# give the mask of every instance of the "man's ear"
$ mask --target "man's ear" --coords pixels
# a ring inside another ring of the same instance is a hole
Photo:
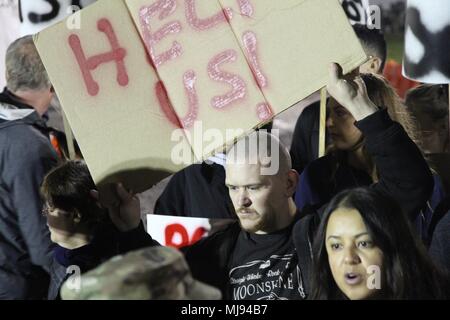
[[[373,73],[382,73],[383,70],[381,70],[382,62],[382,60],[378,57],[372,57],[370,61],[370,69],[371,69]]]
[[[287,190],[286,188],[287,196],[289,197],[293,197],[291,196],[295,193],[299,179],[299,176],[296,170],[292,169],[290,169],[287,174],[288,175],[287,184]]]
[[[82,217],[79,211],[77,210],[76,209],[73,213],[73,219],[74,223],[78,224],[81,221]]]

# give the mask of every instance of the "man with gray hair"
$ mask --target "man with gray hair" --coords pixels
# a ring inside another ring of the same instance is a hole
[[[0,267],[0,299],[39,299],[46,296],[48,285],[48,276],[46,272],[51,260],[51,243],[45,217],[41,214],[42,202],[38,191],[44,175],[57,163],[57,156],[49,140],[48,129],[42,116],[46,113],[53,96],[52,86],[30,35],[17,40],[10,45],[6,54],[6,76],[7,86],[0,95]]]

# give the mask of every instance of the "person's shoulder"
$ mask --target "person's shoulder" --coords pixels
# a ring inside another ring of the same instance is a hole
[[[168,184],[168,186],[172,187],[175,185],[183,184],[194,176],[196,176],[200,175],[201,169],[201,164],[192,164],[174,173],[170,180]]]
[[[223,229],[219,230],[207,238],[216,239],[231,239],[229,238],[237,237],[242,230],[238,221],[231,223],[225,227]]]
[[[223,229],[216,232],[200,240],[192,245],[181,248],[181,251],[183,251],[189,261],[193,259],[204,257],[208,257],[208,259],[221,259],[229,254],[232,250],[236,242],[241,230],[239,223],[236,222],[231,224]]]
[[[305,107],[303,111],[302,110],[302,114],[307,115],[320,114],[320,100],[318,100]]]
[[[324,173],[329,171],[332,165],[333,161],[333,155],[329,154],[322,157],[320,157],[314,160],[307,165],[304,170],[309,176],[322,175]]]
[[[205,246],[215,246],[213,247],[231,246],[234,244],[242,230],[238,222],[234,222],[220,230],[204,238],[197,243],[199,243]]]
[[[319,121],[320,113],[320,101],[317,101],[305,107],[302,111],[297,121],[297,124],[304,123],[302,124],[309,123],[313,124],[315,120]]]
[[[11,126],[2,129],[2,133],[3,139],[2,143],[4,147],[4,151],[7,159],[12,159],[16,162],[24,161],[30,164],[34,160],[39,162],[43,160],[49,160],[56,161],[57,157],[56,153],[47,137],[38,129],[31,125],[25,123]]]
[[[442,216],[442,218],[437,222],[435,231],[436,233],[448,235],[450,238],[450,233],[449,235],[448,230],[450,230],[450,209],[448,209]],[[449,245],[450,247],[450,242]]]
[[[202,163],[190,165],[182,170],[182,175],[185,180],[191,185],[195,184],[198,186],[202,185],[206,183],[209,185],[214,179],[216,177],[221,177],[225,175],[225,171],[223,166],[215,163],[202,162]]]
[[[2,128],[2,135],[15,145],[19,146],[17,147],[23,146],[27,148],[32,148],[36,146],[36,144],[49,144],[48,139],[43,135],[41,131],[36,128],[31,124],[21,120],[17,120],[12,123],[6,127]]]
[[[199,172],[201,170],[202,166],[202,164],[200,163],[196,163],[188,166],[181,170],[179,171],[182,172],[188,172],[190,173],[195,172]]]

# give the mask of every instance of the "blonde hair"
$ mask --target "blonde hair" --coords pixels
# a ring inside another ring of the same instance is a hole
[[[389,115],[392,120],[399,123],[404,129],[410,138],[417,144],[419,141],[417,134],[417,129],[416,122],[414,118],[403,103],[401,99],[385,78],[379,75],[371,74],[360,74],[366,86],[369,98],[374,104],[383,109],[387,109]]]

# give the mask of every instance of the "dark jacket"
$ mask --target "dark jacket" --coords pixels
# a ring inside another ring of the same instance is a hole
[[[204,162],[200,164],[193,164],[178,172],[172,177],[168,184],[156,203],[154,213],[156,214],[177,216],[198,217],[214,219],[221,218],[234,218],[234,210],[225,182],[225,172],[224,167],[216,163],[208,164]]]
[[[48,292],[48,299],[53,300],[58,299],[61,287],[64,281],[74,273],[70,266],[76,266],[83,273],[87,272],[109,259],[117,255],[122,254],[145,247],[159,245],[159,243],[153,240],[146,232],[141,221],[137,228],[127,232],[120,232],[110,223],[102,225],[100,229],[95,233],[92,241],[87,245],[77,249],[71,250],[56,246],[53,251],[53,260],[50,269],[51,280]]]
[[[401,125],[391,120],[386,110],[381,110],[355,123],[355,124],[365,137],[365,147],[372,158],[378,171],[379,181],[372,186],[391,196],[398,201],[405,213],[414,221],[430,197],[434,184],[433,177],[429,168],[420,151],[404,130]],[[327,203],[338,193],[343,190],[354,187],[372,185],[372,178],[365,172],[354,168],[342,161],[336,167],[335,154],[329,154],[314,161],[303,171],[296,193],[296,204],[300,209],[306,205],[321,206]]]
[[[429,252],[435,263],[446,270],[450,275],[450,197],[446,197],[436,209],[433,216],[430,227],[429,231],[429,235],[431,239],[431,243],[429,248]]]
[[[320,100],[304,108],[304,109],[297,120],[291,142],[290,153],[292,161],[292,167],[299,173],[301,173],[307,165],[318,158],[319,133],[320,119]],[[325,140],[329,140],[328,135]]]
[[[0,96],[0,299],[35,299],[42,298],[42,287],[45,291],[49,282],[44,270],[48,271],[51,261],[51,243],[45,217],[41,214],[42,204],[39,192],[40,185],[44,176],[51,168],[57,164],[57,156],[49,141],[45,122],[30,106],[24,105],[17,101],[14,96],[5,90]]]

